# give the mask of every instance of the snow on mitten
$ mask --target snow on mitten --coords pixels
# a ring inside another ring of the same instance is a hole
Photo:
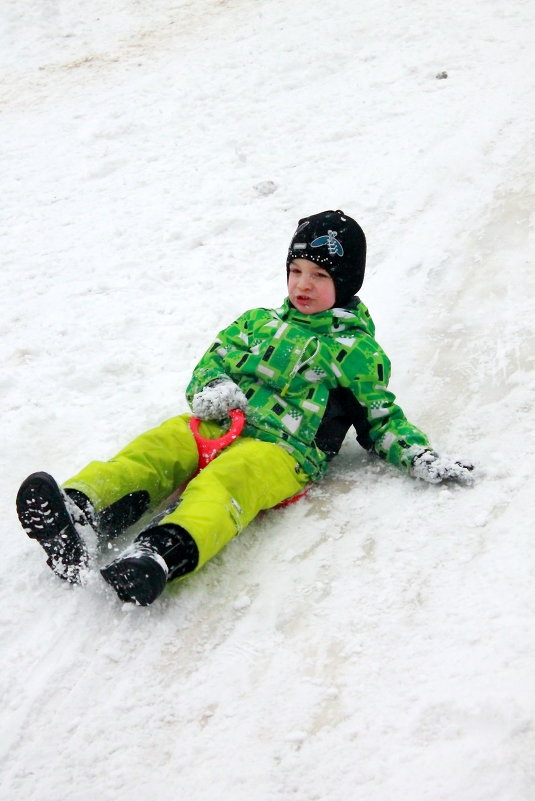
[[[194,415],[203,420],[218,420],[223,418],[233,409],[240,409],[245,411],[247,404],[247,399],[239,386],[229,379],[217,379],[208,384],[199,392],[194,395],[191,406]]]
[[[444,481],[454,481],[461,484],[470,485],[474,483],[472,472],[474,468],[473,464],[465,460],[448,456],[441,456],[437,453],[433,451],[424,451],[414,459],[409,473],[415,478],[421,479],[434,484],[440,483]]]

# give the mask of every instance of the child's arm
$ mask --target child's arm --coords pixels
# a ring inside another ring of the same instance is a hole
[[[224,359],[230,351],[240,352],[246,344],[246,315],[243,316],[219,333],[214,343],[210,346],[196,366],[186,392],[186,396],[194,414],[201,419],[221,419],[232,409],[238,408],[245,411],[247,404],[247,399],[236,383],[226,371]]]
[[[463,460],[445,456],[440,457],[432,448],[426,435],[407,419],[403,411],[396,403],[394,394],[388,390],[391,368],[390,361],[380,347],[372,340],[365,340],[357,347],[351,368],[357,372],[351,386],[354,396],[364,412],[361,417],[359,440],[369,441],[370,448],[382,458],[415,477],[435,484],[448,479],[468,484],[472,482],[473,465]]]

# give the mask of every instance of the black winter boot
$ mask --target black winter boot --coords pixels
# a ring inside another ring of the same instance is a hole
[[[186,574],[194,570],[198,562],[198,549],[193,539],[181,526],[171,524],[150,527],[142,532],[131,545],[116,559],[100,571],[106,582],[112,586],[121,600],[145,606],[154,602],[164,590],[167,581]]]
[[[80,583],[80,572],[87,567],[89,559],[88,550],[80,531],[95,537],[96,529],[96,516],[89,500],[82,493],[78,493],[77,502],[59,487],[54,478],[45,472],[38,472],[32,474],[25,479],[18,492],[16,502],[19,519],[23,528],[29,537],[38,541],[48,556],[47,563],[57,576],[71,583]]]

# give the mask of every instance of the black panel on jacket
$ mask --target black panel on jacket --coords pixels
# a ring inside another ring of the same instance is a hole
[[[332,459],[338,452],[349,429],[352,425],[356,428],[357,440],[364,449],[371,450],[372,442],[369,436],[369,426],[366,416],[365,408],[357,401],[350,389],[339,387],[330,392],[325,414],[317,432],[315,440],[317,446],[326,453],[328,460]]]

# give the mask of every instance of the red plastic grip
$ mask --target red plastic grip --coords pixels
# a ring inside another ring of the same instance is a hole
[[[245,423],[245,413],[237,408],[228,412],[231,419],[231,424],[227,432],[219,437],[215,438],[206,438],[199,433],[199,427],[202,421],[198,417],[192,416],[189,421],[189,426],[195,439],[199,455],[199,460],[197,473],[205,467],[225,448],[229,445],[242,433]],[[275,508],[277,509],[285,507],[303,498],[307,493],[310,488],[306,487],[293,496],[279,503]]]
[[[199,433],[199,427],[202,421],[197,417],[191,417],[189,421],[189,426],[195,439],[199,455],[198,471],[207,466],[221,451],[229,445],[242,433],[245,423],[245,415],[243,411],[238,409],[234,409],[229,412],[231,423],[229,430],[224,434],[216,438],[206,438]]]

